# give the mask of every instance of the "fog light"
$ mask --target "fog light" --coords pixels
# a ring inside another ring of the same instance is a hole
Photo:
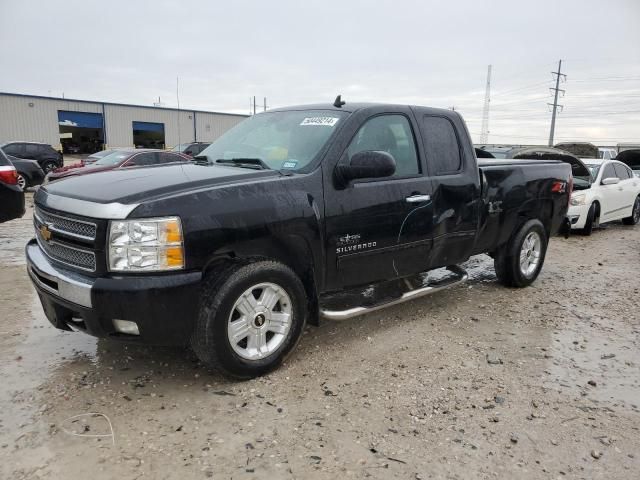
[[[121,333],[132,335],[140,335],[139,329],[136,323],[132,321],[122,320],[118,319],[114,319],[113,324],[116,330]]]

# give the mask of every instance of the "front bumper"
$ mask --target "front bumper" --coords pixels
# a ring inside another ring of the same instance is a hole
[[[589,210],[590,205],[580,205],[578,206],[570,206],[567,213],[567,216],[571,222],[571,229],[583,229],[585,225]]]
[[[77,329],[97,337],[110,337],[153,345],[187,345],[194,327],[199,301],[201,272],[159,274],[94,278],[54,265],[46,256],[33,238],[26,247],[27,270],[39,296],[47,318],[57,328],[65,330]],[[114,325],[114,320],[125,320],[137,323],[139,335],[118,333]]]

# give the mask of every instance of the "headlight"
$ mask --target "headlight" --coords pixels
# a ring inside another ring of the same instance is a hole
[[[570,203],[573,206],[578,206],[583,205],[585,204],[586,196],[585,194],[576,194],[571,196]]]
[[[158,271],[175,270],[184,268],[184,260],[183,237],[180,219],[176,217],[129,220],[115,220],[110,222],[108,238],[108,262],[110,271]]]

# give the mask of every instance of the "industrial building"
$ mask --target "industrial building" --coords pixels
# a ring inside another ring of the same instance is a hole
[[[92,153],[104,148],[127,147],[166,148],[182,143],[195,141],[210,142],[244,119],[245,115],[182,109],[112,103],[9,93],[0,92],[0,143],[19,140],[47,143],[66,153]]]

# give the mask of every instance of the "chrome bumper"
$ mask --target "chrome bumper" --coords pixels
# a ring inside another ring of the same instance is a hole
[[[27,262],[27,267],[28,273],[33,283],[39,288],[63,300],[88,308],[92,308],[91,291],[93,285],[93,281],[76,273],[56,267],[51,264],[38,245],[34,238],[27,245],[25,250]]]

